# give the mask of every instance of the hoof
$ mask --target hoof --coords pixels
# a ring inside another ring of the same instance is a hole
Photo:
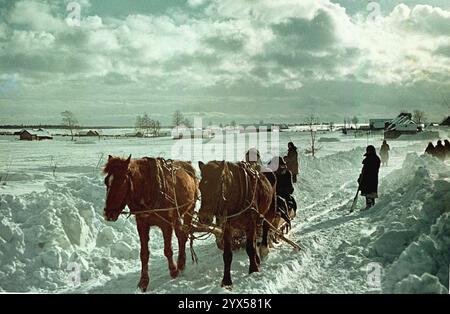
[[[229,291],[232,291],[233,289],[233,285],[231,281],[229,282],[222,281],[221,286],[223,288]]]
[[[138,287],[141,291],[142,292],[146,292],[148,287],[149,281],[149,279],[147,278],[141,278],[139,284],[138,282]]]
[[[258,272],[260,271],[259,267],[250,267],[249,270],[249,274],[256,273],[254,272]]]
[[[179,271],[183,271],[185,268],[186,262],[184,261],[180,261],[177,263],[177,267]]]
[[[173,270],[170,270],[170,275],[173,279],[177,278],[179,274],[179,270],[177,268]]]
[[[260,253],[260,257],[261,259],[266,257],[269,253],[269,248],[267,246],[261,245],[259,248]]]

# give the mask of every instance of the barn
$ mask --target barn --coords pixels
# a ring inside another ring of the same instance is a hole
[[[26,129],[22,130],[19,133],[20,140],[26,140],[30,141],[35,140],[40,140],[53,139],[53,137],[46,131],[41,129],[37,130],[24,130]]]
[[[78,136],[86,136],[90,137],[99,136],[99,132],[95,130],[90,130],[88,131],[80,131],[78,134]]]
[[[386,128],[393,120],[394,119],[385,118],[383,119],[369,119],[369,128],[372,130],[382,130]]]
[[[389,125],[388,125],[384,134],[385,139],[394,139],[399,137],[404,134],[408,134],[410,135],[418,133],[419,129],[417,124],[412,118],[412,113],[401,113],[397,118],[393,119]]]

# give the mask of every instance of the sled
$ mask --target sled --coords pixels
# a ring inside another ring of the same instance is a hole
[[[283,241],[287,242],[296,248],[300,249],[296,244],[285,237],[290,231],[287,222],[282,219],[278,213],[271,225],[277,230],[269,229],[269,247],[274,247],[279,245]],[[215,235],[216,240],[216,244],[219,249],[223,250],[222,230],[216,226],[212,227],[196,224],[194,227],[195,232],[209,232]],[[246,239],[245,232],[241,230],[234,229],[232,233],[232,250],[235,251],[241,249],[245,249],[246,243]],[[257,243],[260,244],[262,237],[262,231],[263,219],[258,226],[257,233]],[[289,209],[289,217],[291,218],[291,222],[295,217],[295,212],[293,209]]]

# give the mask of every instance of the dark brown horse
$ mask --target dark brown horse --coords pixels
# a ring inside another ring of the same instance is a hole
[[[199,162],[202,178],[200,182],[201,202],[201,207],[199,211],[199,217],[200,223],[211,224],[214,217],[223,231],[223,247],[224,273],[221,287],[232,288],[232,281],[230,272],[232,260],[232,237],[234,229],[246,231],[246,250],[250,260],[249,273],[259,272],[260,258],[256,249],[256,234],[258,222],[262,222],[261,215],[266,215],[271,208],[274,196],[274,187],[264,175],[254,170],[246,163],[233,163],[221,161],[212,161],[207,164]]]
[[[140,256],[142,265],[140,281],[138,287],[145,292],[149,283],[148,267],[149,253],[148,243],[150,226],[156,226],[161,228],[164,240],[164,253],[167,259],[171,277],[175,278],[185,267],[186,257],[185,248],[188,237],[182,226],[190,226],[198,191],[198,182],[195,175],[195,169],[188,163],[180,161],[168,161],[158,158],[144,158],[136,160],[131,160],[131,156],[127,159],[110,156],[104,170],[106,175],[105,184],[107,188],[106,203],[104,214],[107,221],[116,221],[127,205],[131,213],[135,214],[141,247]],[[174,229],[178,240],[179,249],[177,265],[173,262],[172,237]]]

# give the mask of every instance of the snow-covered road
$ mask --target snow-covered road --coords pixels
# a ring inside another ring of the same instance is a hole
[[[301,172],[295,195],[300,207],[289,236],[303,247],[300,252],[294,252],[290,246],[283,244],[276,247],[262,263],[262,272],[248,275],[248,260],[245,250],[235,252],[232,265],[233,293],[360,293],[420,292],[448,293],[450,246],[450,166],[428,156],[420,156],[424,143],[408,143],[393,148],[390,166],[381,169],[380,198],[375,207],[368,211],[348,212],[357,187],[356,182],[361,166],[364,145],[347,145],[348,150],[331,152],[316,159],[301,155]],[[122,218],[116,223],[104,222],[102,212],[105,192],[100,175],[90,175],[91,168],[77,175],[41,182],[42,189],[25,194],[14,193],[14,183],[9,193],[2,193],[0,201],[0,291],[41,291],[79,293],[139,293],[136,287],[140,275],[139,242],[133,219]],[[230,293],[219,287],[223,269],[222,254],[212,239],[196,242],[195,249],[199,259],[198,265],[188,261],[186,270],[176,279],[170,278],[162,248],[162,238],[159,230],[153,229],[150,238],[150,293]],[[358,208],[365,207],[361,197]],[[79,270],[79,282],[76,277]]]

